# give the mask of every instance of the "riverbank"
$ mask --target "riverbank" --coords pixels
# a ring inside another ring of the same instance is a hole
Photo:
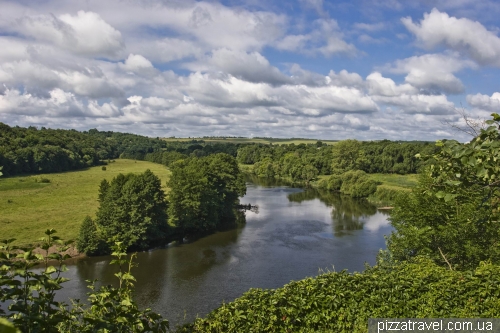
[[[377,182],[377,191],[373,194],[365,198],[379,209],[387,209],[391,208],[397,195],[401,192],[409,192],[417,183],[418,175],[416,174],[401,175],[397,174],[386,174],[377,173],[373,174],[367,174],[368,178]],[[330,175],[318,175],[316,179],[307,184],[303,183],[292,182],[291,179],[284,178],[280,178],[280,180],[295,185],[302,187],[310,186],[310,187],[318,189],[325,189],[320,185],[330,177]],[[240,170],[245,173],[253,175],[253,165],[239,164]]]

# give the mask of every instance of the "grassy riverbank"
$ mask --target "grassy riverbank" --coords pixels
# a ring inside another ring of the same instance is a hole
[[[57,230],[59,236],[66,240],[77,238],[80,225],[86,215],[94,216],[98,206],[97,198],[99,185],[102,179],[110,180],[120,173],[140,173],[149,169],[161,179],[163,190],[168,191],[165,185],[170,173],[164,166],[150,162],[118,159],[116,161],[108,164],[104,172],[100,166],[77,171],[7,178],[0,178],[0,219],[1,239],[16,238],[16,245],[34,243],[47,228],[53,228]]]

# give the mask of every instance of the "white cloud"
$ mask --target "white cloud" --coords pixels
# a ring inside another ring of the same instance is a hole
[[[103,20],[99,14],[92,12],[78,11],[77,15],[64,14],[57,17],[53,15],[47,15],[25,16],[17,20],[13,29],[26,36],[32,37],[36,40],[47,42],[58,46],[75,53],[94,57],[103,56],[112,58],[117,57],[124,47],[122,40],[121,33]]]
[[[342,54],[353,55],[357,53],[356,47],[352,44],[347,43],[344,39],[344,36],[340,29],[336,20],[323,18],[314,21],[312,31],[306,34],[288,35],[281,39],[274,45],[277,49],[295,52],[299,52],[310,55],[321,54],[326,57],[329,57],[335,54]]]
[[[404,94],[397,96],[372,96],[374,101],[392,106],[398,107],[399,110],[406,113],[417,113],[441,115],[453,114],[454,110],[454,105],[452,102],[448,101],[446,95],[415,95]]]
[[[271,65],[267,59],[257,52],[248,53],[240,51],[234,51],[225,48],[214,50],[212,54],[195,63],[185,65],[188,69],[199,71],[215,70],[224,72],[247,81],[256,83],[263,82],[273,85],[279,85],[292,82],[289,77],[281,73],[279,69]]]
[[[359,74],[355,73],[350,73],[345,70],[341,70],[338,74],[331,70],[328,75],[328,79],[329,79],[328,83],[333,85],[340,86],[354,87],[359,89],[365,86],[362,78]]]
[[[122,114],[120,110],[112,104],[106,103],[100,105],[95,101],[91,101],[86,105],[73,94],[56,88],[49,92],[49,98],[40,98],[28,93],[22,94],[19,90],[13,89],[7,89],[0,97],[0,113],[30,116],[65,117],[115,117]]]
[[[392,97],[399,96],[403,94],[409,94],[411,95],[419,93],[417,89],[409,84],[397,85],[392,79],[383,77],[380,72],[374,72],[367,76],[366,81],[368,87],[368,91],[370,95],[383,96],[388,97]]]
[[[482,65],[500,66],[500,38],[494,33],[488,30],[480,23],[464,18],[451,17],[446,13],[441,12],[435,8],[429,13],[424,14],[424,19],[420,21],[420,24],[414,23],[410,17],[402,18],[401,20],[407,29],[414,34],[423,47],[428,48],[433,48],[437,46],[442,45],[457,51],[463,52]]]
[[[498,113],[500,112],[500,92],[494,92],[491,97],[487,95],[480,94],[472,95],[467,95],[467,103],[471,106],[482,110],[487,111]]]
[[[375,102],[397,107],[401,111],[407,113],[442,114],[449,114],[453,112],[454,104],[446,99],[446,95],[431,95],[419,94],[419,90],[407,83],[398,85],[391,79],[383,77],[380,73],[374,72],[369,75],[366,80],[369,94]]]
[[[167,38],[160,38],[155,40],[143,39],[134,39],[128,43],[128,49],[136,53],[140,53],[147,57],[147,58],[157,62],[164,63],[191,57],[201,57],[208,48],[203,47],[200,43],[194,41],[177,38],[165,37]]]
[[[415,56],[401,60],[396,60],[393,65],[388,68],[388,71],[399,74],[407,74],[404,81],[418,88],[433,93],[444,93],[456,94],[463,93],[465,88],[461,81],[453,73],[457,72],[465,68],[476,68],[474,62],[460,59],[456,55],[434,54],[427,54],[420,56]]]
[[[358,30],[362,30],[370,32],[374,32],[383,30],[387,28],[387,24],[383,22],[380,22],[371,24],[367,23],[356,23],[354,24],[354,28]]]
[[[124,63],[120,63],[120,67],[124,69],[125,71],[130,72],[137,74],[144,75],[153,75],[157,74],[157,70],[154,67],[150,61],[141,55],[135,54],[129,54],[128,58],[126,59]]]

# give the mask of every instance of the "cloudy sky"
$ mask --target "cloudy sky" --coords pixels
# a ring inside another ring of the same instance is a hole
[[[448,124],[459,120],[456,109],[463,109],[474,117],[488,118],[492,112],[500,112],[500,2],[491,0],[414,0],[354,0],[348,1],[306,0],[275,1],[261,0],[196,1],[182,0],[16,0],[1,0],[0,5],[0,121],[10,125],[123,131],[152,136],[169,137],[208,136],[219,135],[252,137],[257,136],[372,140],[376,139],[431,140],[453,137],[463,141],[470,139],[454,131]]]

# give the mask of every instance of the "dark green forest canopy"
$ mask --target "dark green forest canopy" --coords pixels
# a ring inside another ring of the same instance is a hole
[[[146,154],[165,147],[164,141],[133,134],[113,132],[101,132],[95,129],[83,132],[73,130],[51,129],[31,127],[27,128],[19,127],[11,127],[0,122],[0,164],[3,168],[4,175],[9,176],[20,174],[47,173],[74,170],[101,164],[101,160],[113,159],[121,157],[129,158],[142,157]]]
[[[220,143],[207,144],[200,140],[194,140],[183,142],[167,142],[158,138],[151,138],[139,135],[93,129],[81,132],[75,130],[53,129],[31,127],[25,128],[17,126],[13,128],[0,122],[0,164],[3,168],[4,176],[12,176],[22,174],[30,174],[60,172],[79,169],[91,166],[99,165],[105,160],[123,158],[142,160],[146,159],[154,162],[162,163],[154,159],[156,155],[149,155],[155,152],[175,152],[184,157],[193,156],[204,156],[220,152],[224,152],[236,157],[239,145]]]

